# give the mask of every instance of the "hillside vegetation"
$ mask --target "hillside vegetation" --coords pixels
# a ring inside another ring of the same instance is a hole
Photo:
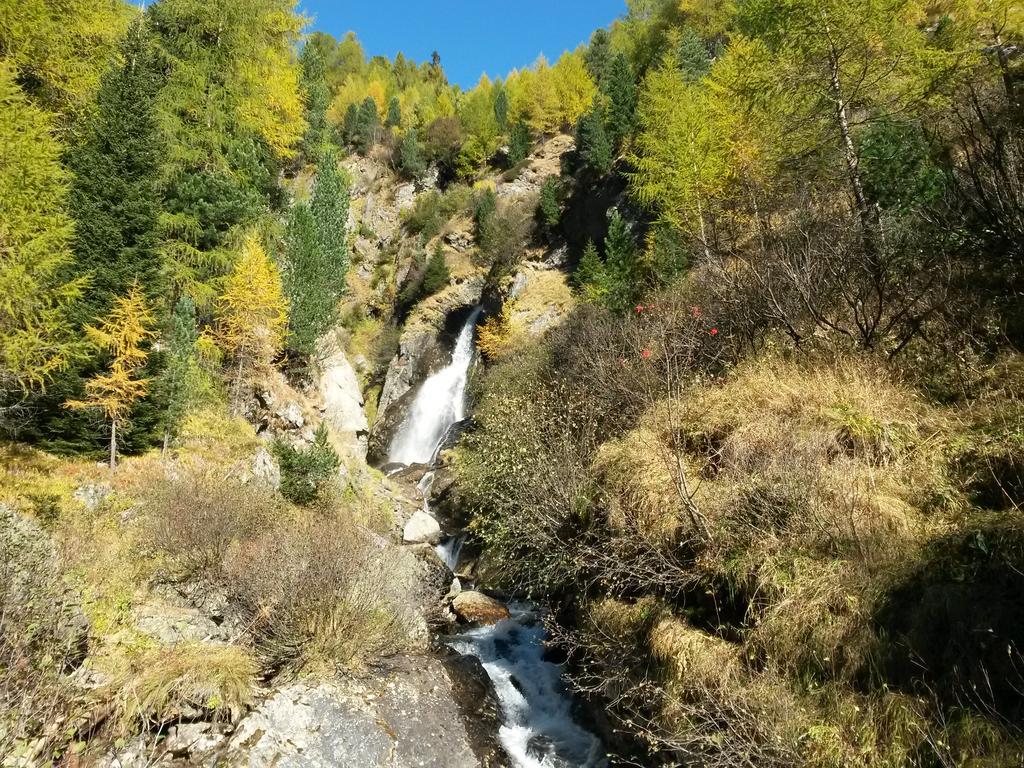
[[[172,744],[177,727],[201,724],[221,761],[236,725],[285,681],[378,673],[381,658],[428,651],[428,625],[445,589],[397,535],[414,505],[375,469],[421,380],[445,359],[454,329],[482,305],[468,422],[437,474],[453,519],[469,520],[472,577],[551,607],[550,636],[618,764],[834,768],[983,768],[1024,764],[1024,518],[1024,359],[1021,354],[1024,227],[1024,11],[1013,0],[629,0],[627,13],[580,48],[464,90],[448,82],[438,53],[427,63],[367,56],[357,38],[312,31],[292,0],[158,0],[141,9],[119,0],[0,2],[0,724],[0,764],[119,762],[126,746],[180,765],[200,756]]]

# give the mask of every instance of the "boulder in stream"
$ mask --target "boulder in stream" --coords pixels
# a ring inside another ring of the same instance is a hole
[[[474,591],[462,591],[452,600],[452,608],[458,617],[465,622],[488,625],[510,618],[510,611],[503,603],[480,592]]]
[[[440,525],[436,519],[422,510],[417,510],[405,525],[403,532],[403,541],[407,544],[428,544],[435,545],[441,542],[442,535]]]

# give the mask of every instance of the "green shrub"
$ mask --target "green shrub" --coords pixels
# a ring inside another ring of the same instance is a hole
[[[317,429],[313,444],[303,451],[278,440],[273,447],[280,464],[281,474],[280,491],[285,498],[294,503],[302,505],[309,504],[319,500],[340,466],[340,458],[329,443],[326,425],[322,423]]]

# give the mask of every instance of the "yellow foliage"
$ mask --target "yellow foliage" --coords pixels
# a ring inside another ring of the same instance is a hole
[[[559,59],[552,71],[560,108],[559,118],[563,126],[569,127],[574,126],[583,115],[590,109],[597,92],[597,88],[587,68],[581,48],[573,53],[565,52]]]
[[[235,386],[235,395],[237,399],[244,374],[270,367],[273,359],[282,349],[287,323],[287,306],[278,269],[267,255],[255,233],[245,238],[240,256],[226,282],[224,292],[220,298],[217,338],[223,350],[235,360],[237,368]]]
[[[156,335],[151,329],[154,320],[138,283],[134,282],[127,296],[119,298],[108,316],[98,329],[88,325],[86,332],[96,347],[113,356],[108,373],[98,373],[85,384],[87,399],[67,401],[64,406],[71,409],[101,409],[108,420],[116,424],[127,416],[133,404],[148,392],[148,379],[135,378],[147,362],[148,352],[144,345]]]

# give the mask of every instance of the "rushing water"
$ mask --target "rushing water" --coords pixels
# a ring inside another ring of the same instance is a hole
[[[602,768],[606,765],[600,740],[580,726],[573,716],[573,703],[565,689],[558,666],[544,659],[545,629],[536,609],[526,603],[509,605],[512,617],[493,626],[469,629],[449,639],[449,645],[458,652],[478,657],[497,691],[502,719],[499,739],[516,768]],[[481,309],[473,311],[460,333],[449,365],[424,381],[405,420],[391,444],[388,459],[395,464],[434,464],[439,446],[452,425],[465,418],[465,391],[473,356],[474,331]],[[457,533],[437,546],[438,555],[452,571],[457,571],[465,536]],[[428,501],[434,474],[432,470],[424,475],[417,488],[424,498],[424,510],[430,514]]]
[[[457,652],[478,657],[494,686],[499,700],[502,723],[498,738],[517,768],[603,768],[607,763],[600,740],[578,724],[573,715],[571,699],[565,689],[559,666],[544,659],[545,628],[534,608],[526,603],[509,605],[511,618],[492,626],[470,629],[448,642]]]
[[[429,464],[433,461],[439,445],[450,428],[465,417],[465,392],[470,366],[473,360],[474,347],[473,342],[475,326],[481,310],[477,307],[472,313],[461,330],[448,366],[434,374],[424,381],[414,400],[409,414],[392,441],[389,451],[389,462],[401,464]]]

